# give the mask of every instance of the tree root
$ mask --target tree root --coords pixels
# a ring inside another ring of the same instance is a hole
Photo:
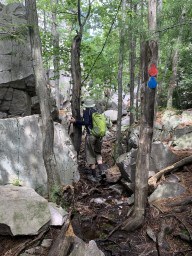
[[[183,166],[187,164],[192,163],[192,156],[189,156],[185,158],[161,170],[153,176],[150,179],[149,177],[148,184],[150,189],[155,189],[157,186],[156,182],[160,179],[162,175],[167,173],[173,170]]]
[[[19,256],[23,251],[27,249],[31,246],[33,245],[33,246],[39,243],[48,231],[49,230],[47,227],[47,229],[43,231],[34,239],[33,240],[29,239],[25,242],[16,247],[11,250],[7,251],[4,256]]]
[[[144,211],[145,210],[137,208],[139,209],[134,209],[134,211],[131,217],[125,221],[123,222],[122,227],[121,229],[127,232],[130,232],[135,230],[142,226],[142,225],[144,221]]]

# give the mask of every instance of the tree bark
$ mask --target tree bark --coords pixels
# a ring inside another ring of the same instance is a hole
[[[122,226],[122,230],[130,231],[135,230],[143,224],[148,192],[148,179],[149,165],[153,132],[154,113],[155,95],[156,89],[151,89],[147,86],[148,76],[148,69],[152,63],[157,64],[158,49],[156,40],[151,40],[145,43],[143,51],[144,51],[143,59],[144,63],[143,91],[141,97],[141,112],[140,132],[139,145],[136,164],[135,190],[135,195],[134,210],[131,218],[125,221]],[[156,0],[149,0],[149,30],[154,31],[156,27]]]
[[[173,93],[175,88],[177,84],[177,74],[178,58],[178,48],[176,48],[174,51],[173,55],[172,64],[172,72],[173,72],[171,77],[168,90],[167,103],[167,109],[171,109],[173,106]],[[175,46],[177,47],[179,46]]]
[[[80,106],[81,86],[81,76],[80,57],[80,49],[82,36],[81,32],[74,37],[72,45],[71,56],[71,65],[73,86],[72,87],[72,98],[71,102],[72,110],[72,115],[75,119],[79,120],[81,118],[80,111]],[[80,126],[75,126],[74,124],[74,129],[72,137],[73,144],[77,153],[78,154],[79,154],[81,141],[82,129]]]
[[[72,98],[71,100],[72,114],[75,119],[79,119],[81,118],[80,111],[80,106],[81,86],[81,73],[80,58],[81,44],[83,29],[87,19],[88,19],[90,12],[91,5],[89,0],[89,8],[86,16],[83,22],[83,24],[81,20],[81,9],[80,5],[81,1],[79,0],[78,1],[78,14],[79,30],[74,38],[72,43],[71,56],[71,64],[72,84]],[[79,125],[78,127],[74,125],[74,131],[72,137],[73,144],[77,153],[78,155],[80,150],[82,131],[82,129]]]
[[[60,107],[60,97],[59,80],[60,73],[59,70],[59,49],[59,35],[57,27],[57,8],[58,0],[51,0],[52,10],[52,36],[53,54],[53,59],[54,73],[55,89],[55,93],[56,105],[59,111]]]
[[[51,115],[50,107],[49,102],[49,95],[46,82],[43,65],[42,58],[41,48],[41,44],[38,25],[38,19],[36,7],[36,0],[27,0],[25,1],[28,20],[32,50],[32,54],[34,71],[36,84],[36,91],[39,99],[42,121],[42,125],[43,147],[43,157],[45,166],[47,173],[47,179],[48,193],[49,198],[54,185],[60,185],[60,179],[57,168],[57,165],[53,149],[54,137],[54,124]]]
[[[134,122],[135,118],[134,103],[134,92],[135,74],[135,67],[136,49],[136,39],[134,34],[133,19],[131,15],[130,20],[130,56],[130,127]],[[136,14],[137,5],[135,5],[133,6],[132,0],[130,6],[132,12],[134,11]]]
[[[115,157],[117,160],[118,156],[122,153],[122,147],[121,128],[122,110],[122,80],[124,56],[125,35],[125,27],[124,29],[125,23],[125,16],[126,4],[126,0],[123,0],[122,3],[122,19],[120,23],[120,37],[119,54],[118,73],[118,108],[117,127],[116,140],[115,153]]]

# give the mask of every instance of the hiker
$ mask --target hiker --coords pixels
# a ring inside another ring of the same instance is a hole
[[[93,176],[96,177],[96,164],[98,164],[98,167],[101,172],[103,171],[103,165],[101,153],[102,143],[102,137],[95,137],[95,136],[91,134],[91,129],[93,128],[92,119],[92,113],[96,112],[94,100],[90,98],[88,98],[84,101],[84,105],[85,109],[83,112],[83,121],[79,120],[75,120],[72,116],[70,122],[75,124],[78,125],[85,125],[86,130],[85,147],[86,162],[90,167]]]

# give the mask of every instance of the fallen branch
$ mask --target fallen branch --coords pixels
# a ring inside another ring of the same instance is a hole
[[[29,239],[25,242],[21,244],[18,246],[17,246],[11,250],[7,251],[4,256],[19,256],[23,251],[27,249],[33,245],[33,246],[40,243],[42,239],[48,231],[49,229],[48,227],[47,229],[43,231],[34,239],[33,240]]]
[[[187,164],[192,163],[192,156],[189,156],[177,162],[172,165],[165,168],[161,170],[153,176],[150,179],[149,177],[148,183],[149,187],[154,189],[155,187],[156,189],[157,184],[156,184],[159,179],[160,179],[162,175],[167,173],[173,170],[183,166]]]
[[[48,256],[65,256],[69,255],[69,251],[70,251],[73,245],[74,241],[74,234],[70,225],[70,219],[71,213],[70,213],[67,220],[64,224],[58,236],[52,246],[49,252]],[[67,231],[70,235],[66,236]]]
[[[192,196],[188,197],[185,199],[181,201],[167,204],[167,206],[185,206],[189,204],[192,204],[192,197],[190,197]]]

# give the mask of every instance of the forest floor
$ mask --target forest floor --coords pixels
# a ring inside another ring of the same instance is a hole
[[[127,203],[131,195],[120,183],[115,184],[116,188],[113,187],[114,184],[110,184],[105,181],[97,182],[91,181],[85,170],[83,144],[79,162],[80,180],[74,187],[74,194],[70,195],[71,191],[64,190],[63,198],[68,204],[68,210],[72,212],[71,218],[71,222],[75,234],[86,242],[91,240],[95,240],[99,248],[103,251],[106,256],[134,256],[138,255],[143,256],[149,255],[150,256],[192,256],[192,165],[185,166],[174,172],[186,188],[186,192],[179,197],[166,199],[151,205],[147,204],[145,221],[142,227],[134,232],[128,233],[120,229],[114,230],[117,226],[127,219],[127,215],[132,206]],[[16,256],[19,248],[26,248],[28,243],[35,238],[26,237],[6,237],[0,236],[0,256]],[[114,162],[112,155],[112,151],[114,140],[104,141],[102,154],[104,161],[109,167],[113,166]],[[61,229],[52,227],[46,234],[44,238],[56,239]],[[182,158],[192,154],[190,151],[181,151],[176,153]],[[49,250],[45,249],[35,255],[47,256]],[[39,243],[41,239],[37,239]]]

